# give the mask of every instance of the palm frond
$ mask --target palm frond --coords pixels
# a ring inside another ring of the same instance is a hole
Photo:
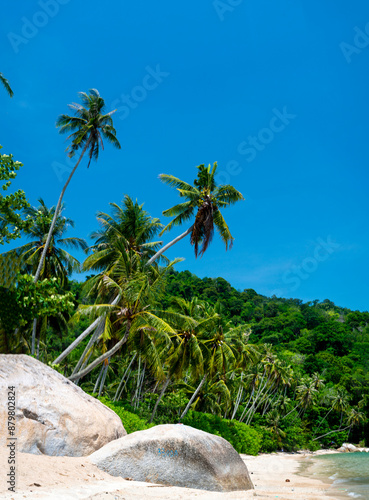
[[[226,247],[226,250],[228,250],[228,245],[230,249],[231,247],[232,249],[234,239],[231,234],[227,224],[226,223],[220,211],[216,210],[214,213],[213,219],[215,226],[220,234],[221,238],[224,243]]]
[[[168,174],[160,174],[159,177],[160,180],[171,187],[173,187],[185,190],[192,191],[195,189],[194,187],[184,181],[180,180],[180,179]]]
[[[10,97],[13,97],[14,94],[12,89],[11,88],[9,81],[6,79],[2,73],[0,73],[0,81]]]

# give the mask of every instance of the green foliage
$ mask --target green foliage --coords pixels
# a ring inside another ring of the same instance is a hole
[[[185,394],[184,390],[177,390],[174,392],[167,392],[160,402],[154,420],[156,424],[177,423],[181,413],[187,404],[189,400]],[[151,412],[158,397],[158,395],[156,394],[149,393],[144,396],[144,401],[142,407],[147,407],[147,412],[143,413],[141,410],[141,415],[145,415],[148,420],[151,416]]]
[[[190,411],[183,420],[183,424],[188,425],[200,430],[223,437],[225,439],[240,453],[252,455],[257,455],[260,449],[262,438],[256,430],[246,424],[233,420],[227,420],[211,414],[193,411]]]
[[[33,277],[29,275],[20,275],[18,279],[17,294],[17,302],[20,309],[20,315],[23,322],[32,321],[34,317],[55,316],[63,312],[71,312],[74,308],[74,296],[72,292],[61,293],[61,291],[56,278],[46,279],[34,283]]]
[[[7,243],[20,237],[22,230],[29,226],[31,221],[26,221],[22,219],[20,212],[29,205],[26,199],[24,191],[19,190],[14,193],[4,196],[0,194],[0,245]],[[0,154],[0,181],[3,181],[2,188],[6,192],[10,186],[12,181],[16,178],[17,172],[22,165],[20,162],[14,160],[12,155]]]
[[[15,328],[19,325],[20,313],[21,312],[17,298],[17,294],[15,290],[10,290],[4,287],[0,287],[0,320],[1,326],[7,334],[13,332]]]
[[[144,420],[135,414],[131,412],[126,410],[122,402],[114,402],[109,399],[105,397],[101,397],[97,399],[99,399],[103,404],[107,406],[115,412],[121,419],[124,427],[128,435],[129,434],[137,431],[141,431],[152,427],[156,424],[149,424]]]

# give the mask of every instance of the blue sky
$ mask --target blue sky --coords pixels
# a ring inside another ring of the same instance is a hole
[[[369,282],[368,269],[368,117],[369,7],[367,2],[276,0],[190,0],[180,3],[167,0],[156,2],[111,0],[107,2],[71,0],[21,0],[3,7],[0,70],[11,82],[15,95],[11,100],[1,91],[3,153],[11,153],[24,164],[13,186],[24,189],[33,206],[41,196],[48,205],[55,205],[72,163],[67,159],[65,137],[59,135],[54,123],[58,115],[69,111],[66,104],[78,100],[77,92],[97,87],[109,109],[119,108],[113,118],[122,147],[120,152],[107,145],[99,160],[87,170],[84,162],[77,171],[65,195],[66,214],[76,221],[70,234],[87,238],[97,227],[95,212],[109,210],[109,202],[120,202],[126,193],[139,200],[153,216],[161,217],[161,212],[177,202],[177,194],[158,180],[158,173],[170,173],[192,183],[198,164],[219,162],[219,182],[233,184],[247,199],[223,212],[236,242],[228,253],[217,238],[202,259],[195,259],[188,240],[181,241],[167,255],[186,258],[176,269],[187,269],[201,277],[223,277],[238,289],[253,288],[262,294],[311,300],[328,298],[338,305],[368,311]],[[182,230],[177,228],[163,238],[166,243]]]

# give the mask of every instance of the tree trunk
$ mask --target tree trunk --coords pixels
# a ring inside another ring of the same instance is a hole
[[[37,319],[36,317],[33,321],[32,336],[31,353],[32,357],[35,353],[36,333],[37,331]]]
[[[140,399],[141,397],[142,389],[144,381],[145,374],[146,368],[146,364],[145,362],[143,367],[140,384],[137,399],[137,403],[136,408],[138,408]]]
[[[179,420],[181,420],[184,418],[197,395],[204,383],[205,383],[207,375],[205,374],[199,385],[194,393],[191,398],[181,416]]]
[[[150,265],[168,249],[186,236],[192,231],[193,227],[193,225],[183,233],[174,239],[159,250],[147,263],[147,265]]]
[[[106,359],[110,357],[118,351],[127,340],[130,328],[130,322],[128,322],[125,334],[123,338],[111,349],[107,352],[96,359],[87,367],[76,374],[72,374],[68,379],[72,381],[83,377],[92,371],[96,367]]]
[[[37,344],[36,355],[36,359],[39,360],[40,344],[41,331],[40,331],[38,336],[37,337]]]
[[[329,432],[323,435],[316,438],[312,439],[312,441],[319,439],[328,435],[336,432],[340,432],[345,430],[349,428],[350,427],[352,426],[348,426],[343,429],[337,429]]]
[[[333,406],[326,414],[322,420],[321,421],[317,429],[316,430],[315,434],[317,433],[320,427],[324,421],[328,416],[333,409]]]
[[[102,374],[105,367],[103,366],[102,366],[98,376],[96,380],[95,385],[93,391],[94,395],[97,391],[97,390],[99,383],[101,379]]]
[[[79,344],[81,342],[102,322],[105,318],[105,316],[101,316],[94,321],[85,331],[81,333],[79,337],[72,342],[63,352],[54,360],[52,364],[58,364],[76,348]],[[110,305],[116,305],[120,298],[119,294],[113,301]]]
[[[239,388],[238,394],[236,400],[234,410],[231,417],[231,420],[233,420],[235,416],[239,406],[241,399],[243,391],[242,382],[242,376],[241,379],[241,384]]]
[[[264,380],[265,374],[265,370],[261,381],[259,389],[255,397],[252,405],[250,409],[247,413],[246,415],[247,419],[245,423],[248,425],[250,420],[251,415],[252,417],[252,412],[254,409],[257,401],[262,394],[270,379],[270,374],[268,377],[266,382],[263,387],[262,384]]]
[[[254,388],[253,386],[250,397],[247,403],[247,404],[244,409],[239,420],[239,422],[242,422],[243,418],[244,420],[245,415],[248,410],[249,405],[252,399],[254,392]]]
[[[166,390],[169,385],[170,381],[170,377],[168,376],[165,382],[162,390],[155,404],[152,414],[150,418],[149,423],[152,423],[154,418],[159,404]]]
[[[77,373],[82,368],[85,363],[86,357],[89,351],[92,347],[95,342],[103,331],[103,326],[104,326],[101,322],[96,328],[95,332],[94,332],[85,348],[83,353],[73,371],[72,374]]]
[[[119,392],[121,388],[131,366],[137,355],[137,353],[135,353],[124,374],[118,387],[113,400],[114,402],[121,397]]]
[[[86,143],[84,148],[77,162],[63,188],[58,201],[55,211],[54,215],[47,237],[40,260],[34,279],[35,284],[37,282],[40,276],[43,265],[47,251],[49,247],[53,232],[59,212],[63,197],[67,187],[82,159],[90,143],[90,137]]]
[[[109,366],[110,358],[108,358],[107,363],[104,367],[104,371],[102,376],[102,380],[101,381],[99,390],[98,397],[100,397],[104,386],[107,374],[107,373]]]
[[[282,420],[292,413],[292,412],[296,410],[296,409],[302,402],[301,400],[293,409],[282,418]]]
[[[130,368],[127,374],[126,379],[125,379],[123,387],[122,387],[118,396],[118,400],[120,399],[125,388],[129,380],[130,376],[132,372],[132,368],[131,370]]]
[[[131,399],[131,403],[135,409],[136,407],[136,401],[140,379],[141,361],[141,357],[139,356],[138,364],[137,383],[135,392],[132,398]]]

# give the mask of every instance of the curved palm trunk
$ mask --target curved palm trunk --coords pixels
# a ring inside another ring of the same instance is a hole
[[[93,345],[103,331],[104,326],[101,322],[97,327],[94,333],[91,337],[87,345],[86,346],[84,351],[73,371],[72,374],[77,373],[86,365],[86,362],[89,358],[88,354],[92,352],[91,349]]]
[[[191,398],[181,416],[179,420],[181,420],[184,418],[192,404],[201,388],[205,382],[206,380],[207,375],[205,374],[199,385],[194,393]]]
[[[296,410],[296,409],[302,402],[301,400],[290,412],[285,415],[284,416],[282,419],[282,420],[292,413],[292,412]]]
[[[58,201],[53,218],[43,250],[37,270],[34,279],[35,284],[39,279],[45,258],[47,251],[49,247],[53,232],[59,212],[63,197],[67,187],[74,174],[82,159],[90,143],[90,139],[88,139],[82,152],[76,164],[68,178],[63,188]]]
[[[170,377],[168,376],[166,381],[165,382],[161,392],[155,404],[152,414],[150,418],[149,423],[153,423],[152,422],[154,418],[159,404],[166,390],[169,385],[170,381]]]
[[[96,367],[106,359],[110,357],[118,351],[126,341],[127,341],[130,329],[130,322],[128,322],[125,334],[123,338],[111,349],[104,354],[99,357],[95,360],[87,367],[76,374],[72,374],[68,379],[72,381],[83,377],[92,371]]]
[[[159,250],[147,263],[147,265],[150,265],[168,249],[186,236],[192,231],[193,227],[193,225],[183,233],[174,239]]]
[[[333,405],[330,410],[329,410],[321,421],[315,433],[316,434],[324,421],[325,421],[328,416],[333,409]]]
[[[82,332],[80,336],[66,349],[51,363],[53,364],[58,364],[76,348],[82,340],[83,341],[102,321],[104,321],[105,317],[101,316],[94,321],[84,332]],[[113,301],[110,305],[116,305],[120,299],[119,294]]]
[[[313,439],[311,440],[314,441],[321,438],[336,432],[340,432],[346,430],[350,427],[352,426],[348,426],[342,429],[341,428],[339,429],[334,430],[329,432],[325,434],[320,436]]]

